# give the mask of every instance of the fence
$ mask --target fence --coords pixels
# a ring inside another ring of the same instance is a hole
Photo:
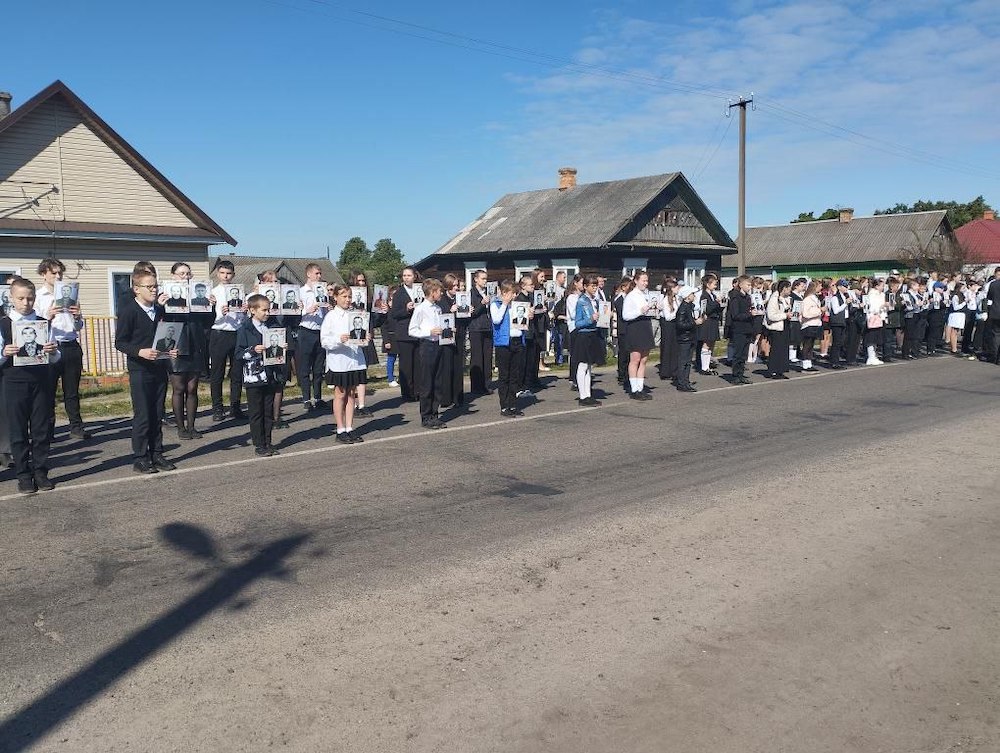
[[[126,371],[126,356],[114,348],[116,318],[104,316],[84,316],[84,328],[80,331],[80,339],[83,352],[83,370],[85,374],[93,376],[121,373]]]

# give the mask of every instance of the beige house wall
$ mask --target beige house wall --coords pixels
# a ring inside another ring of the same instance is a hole
[[[195,228],[195,224],[129,165],[83,122],[78,112],[57,96],[44,103],[0,137],[0,218],[149,225]],[[18,206],[36,197],[39,206]],[[53,185],[59,189],[58,193],[49,191]]]
[[[52,239],[14,238],[0,238],[0,271],[17,273],[40,285],[41,280],[36,270],[41,259],[52,256],[61,260],[66,266],[65,280],[80,282],[80,302],[85,316],[112,316],[112,272],[130,272],[137,261],[152,261],[161,279],[169,277],[170,268],[175,262],[182,261],[190,265],[195,278],[209,279],[208,246],[199,244],[161,244],[118,241],[57,240],[54,247]]]

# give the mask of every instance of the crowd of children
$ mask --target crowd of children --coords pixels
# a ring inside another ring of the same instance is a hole
[[[441,410],[496,391],[501,417],[523,416],[519,399],[542,387],[539,376],[549,340],[556,365],[563,363],[568,350],[569,378],[581,406],[598,407],[592,388],[594,366],[605,364],[609,338],[616,342],[620,383],[631,400],[651,400],[645,380],[649,353],[655,347],[654,326],[659,332],[659,376],[683,392],[695,392],[690,373],[715,374],[714,344],[725,336],[732,384],[750,384],[748,366],[761,363],[768,378],[786,379],[790,368],[815,372],[819,362],[833,369],[950,354],[997,362],[1000,345],[1000,268],[986,281],[949,276],[767,281],[758,277],[738,276],[725,298],[718,291],[719,277],[708,273],[697,288],[667,276],[654,296],[645,270],[622,279],[609,302],[601,276],[559,274],[549,284],[544,270],[491,284],[482,270],[473,273],[469,292],[455,275],[423,280],[408,266],[386,298],[372,304],[366,330],[358,329],[351,292],[368,286],[363,273],[355,273],[346,285],[324,282],[319,264],[308,264],[297,315],[282,315],[259,287],[278,282],[273,271],[258,275],[258,288],[244,299],[233,296],[234,264],[222,259],[213,271],[216,283],[207,297],[206,313],[167,313],[169,298],[150,263],[138,262],[131,277],[131,290],[119,302],[114,346],[126,356],[133,413],[131,437],[134,472],[151,474],[176,468],[162,451],[167,389],[171,385],[172,421],[182,441],[203,437],[195,427],[200,379],[209,378],[213,421],[247,420],[255,454],[274,456],[273,430],[282,427],[283,392],[294,366],[306,412],[323,409],[322,382],[333,389],[332,414],[338,443],[362,443],[354,419],[373,416],[365,401],[369,368],[380,361],[371,334],[380,328],[389,385],[399,387],[403,401],[417,401],[423,428],[445,428]],[[9,454],[22,493],[53,489],[47,462],[53,434],[56,379],[62,379],[71,438],[87,439],[79,405],[81,311],[78,302],[55,301],[53,288],[65,270],[57,259],[46,259],[38,266],[42,287],[18,276],[9,281],[11,309],[0,321],[0,450]],[[22,350],[12,336],[20,321],[47,320],[48,341],[30,347],[47,357],[42,365],[13,365]],[[186,285],[191,279],[191,266],[179,262],[171,267],[171,281]],[[180,337],[154,341],[160,321],[179,324]],[[289,358],[269,361],[267,355],[287,347]],[[229,374],[229,409],[224,408],[223,387]],[[471,392],[463,388],[468,357]],[[285,338],[270,334],[283,326]],[[247,413],[240,406],[246,391]]]

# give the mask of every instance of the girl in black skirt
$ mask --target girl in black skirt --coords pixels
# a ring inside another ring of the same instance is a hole
[[[626,394],[629,394],[628,373],[629,350],[626,341],[626,325],[622,315],[623,306],[625,298],[634,287],[634,283],[631,277],[623,277],[616,290],[612,303],[615,314],[616,348],[618,384],[622,384]]]
[[[651,322],[647,315],[649,308],[647,297],[649,274],[643,270],[634,275],[635,288],[625,296],[622,308],[622,317],[624,321],[629,354],[628,377],[630,398],[638,400],[648,400],[652,398],[644,390],[644,375],[649,352],[654,345],[654,340]]]
[[[663,298],[661,317],[663,321],[660,329],[661,333],[659,375],[661,380],[675,380],[678,366],[678,343],[675,322],[678,308],[681,302],[677,295],[677,287],[676,278],[669,276],[665,276],[661,285],[661,291]]]
[[[334,388],[333,413],[339,442],[350,444],[363,441],[361,437],[353,433],[354,402],[350,397],[354,391],[362,392],[367,381],[367,367],[362,346],[348,344],[351,327],[349,309],[351,301],[351,292],[349,286],[337,284],[333,289],[332,301],[335,305],[325,317],[321,329],[320,341],[326,352],[326,383]],[[369,327],[368,338],[370,342],[371,332]]]
[[[702,291],[698,303],[703,320],[702,324],[697,327],[696,334],[697,340],[700,347],[698,352],[699,364],[698,372],[702,374],[712,374],[712,355],[715,342],[720,338],[720,323],[722,315],[722,305],[716,293],[720,279],[713,273],[708,273],[701,279]]]
[[[786,373],[789,368],[788,334],[787,328],[792,316],[790,294],[792,285],[786,278],[778,281],[766,305],[765,326],[770,345],[768,361],[768,378],[777,379],[788,379]]]
[[[578,364],[576,377],[579,393],[579,405],[593,407],[600,405],[598,401],[591,396],[592,365],[600,363],[605,349],[603,340],[598,332],[597,325],[599,306],[597,299],[598,279],[596,275],[588,275],[584,280],[584,291],[577,303],[575,317],[575,345]]]
[[[469,320],[465,318],[455,318],[455,343],[450,345],[441,345],[441,372],[443,376],[438,385],[438,401],[441,409],[454,405],[460,406],[464,404],[464,376],[466,327]],[[458,309],[455,296],[459,289],[459,279],[449,272],[442,279],[444,289],[438,305],[442,313],[456,313]]]
[[[388,311],[388,303],[380,303],[378,309],[373,305],[369,306],[370,315],[369,326],[369,333],[383,326],[387,319]],[[375,414],[365,406],[366,390],[355,390],[352,396],[355,403],[354,415],[369,418]],[[363,348],[366,364],[368,368],[380,364],[378,353],[373,341],[369,340],[368,344]],[[356,271],[352,273],[350,285],[357,287],[364,287],[367,291],[367,300],[371,302],[371,291],[368,287],[367,278],[364,272]]]
[[[766,302],[764,287],[765,282],[763,278],[754,276],[751,282],[751,290],[752,338],[748,356],[748,363],[752,365],[761,362],[759,355],[767,355],[767,342],[763,335],[764,331],[765,309]]]
[[[201,438],[202,434],[195,429],[195,422],[198,406],[198,385],[207,347],[205,332],[205,317],[211,323],[214,317],[212,313],[165,313],[162,320],[183,323],[178,344],[179,358],[169,360],[169,377],[172,389],[171,404],[179,439],[186,440]],[[179,261],[171,267],[172,279],[182,283],[185,292],[192,278],[192,271],[188,264]],[[162,306],[169,297],[165,291],[159,294],[159,302]]]

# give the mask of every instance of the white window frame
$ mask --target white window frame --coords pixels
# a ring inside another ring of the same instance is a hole
[[[573,277],[580,272],[579,259],[552,259],[552,279],[555,280],[558,273],[561,271],[566,273],[566,286],[568,287],[571,282]]]
[[[535,269],[539,267],[539,260],[535,259],[535,260],[514,260],[515,279],[515,283],[519,283],[520,279],[523,274],[532,274]]]
[[[622,277],[633,277],[636,271],[643,270],[647,270],[649,259],[645,258],[631,257],[633,258],[623,258],[622,263]]]
[[[686,259],[684,263],[684,281],[687,286],[700,287],[701,283],[701,278],[705,275],[707,267],[707,260],[695,259]]]
[[[117,317],[116,298],[116,289],[114,283],[114,274],[126,274],[131,276],[133,269],[132,267],[108,267],[107,274],[109,302],[109,311],[111,316]]]
[[[472,276],[475,271],[482,270],[486,271],[487,265],[485,261],[464,261],[465,277],[465,282],[466,290],[472,290]]]

